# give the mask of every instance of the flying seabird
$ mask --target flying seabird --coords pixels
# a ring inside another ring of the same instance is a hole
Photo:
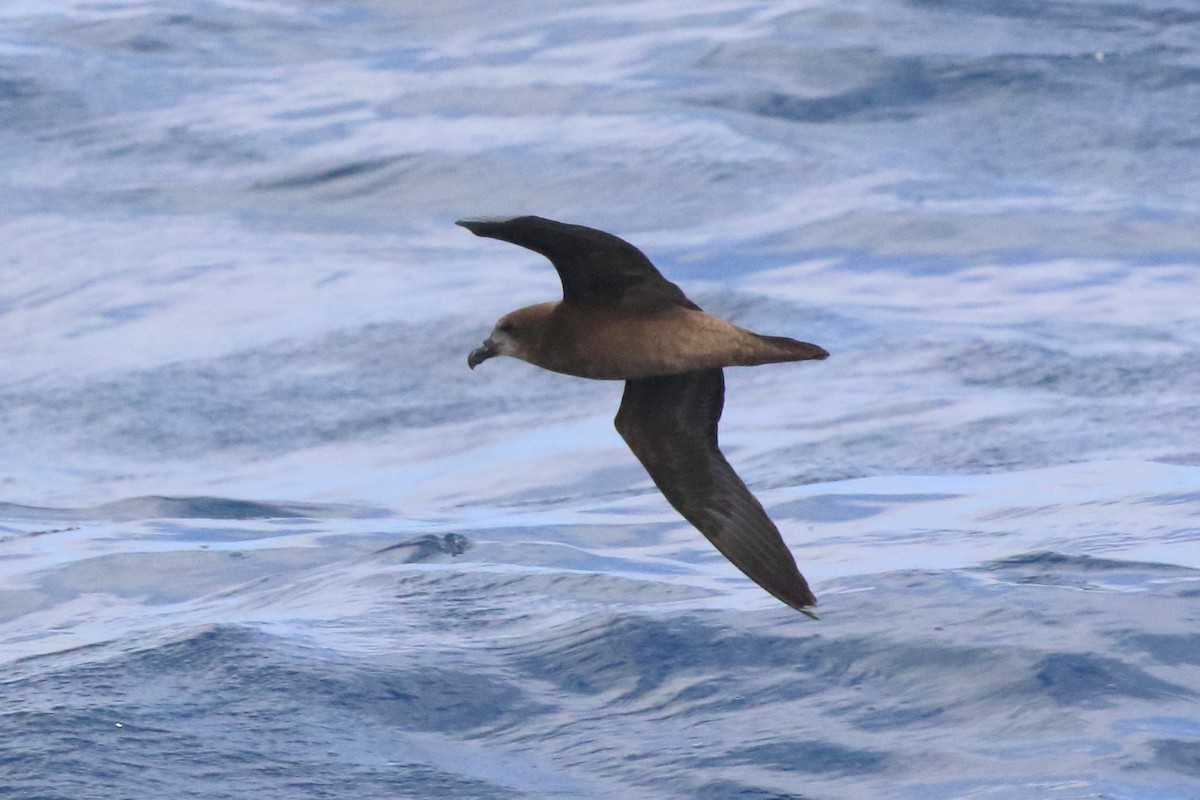
[[[585,378],[626,381],[615,427],[671,505],[740,570],[777,599],[809,616],[816,600],[773,522],[718,449],[718,424],[724,404],[723,368],[827,358],[826,349],[790,338],[758,335],[705,313],[673,283],[664,278],[641,251],[624,240],[598,229],[532,216],[504,218],[467,218],[456,223],[477,235],[513,243],[543,255],[553,264],[561,280],[564,299],[518,309],[501,317],[486,341],[467,356],[470,369],[497,355],[512,356],[548,370]]]

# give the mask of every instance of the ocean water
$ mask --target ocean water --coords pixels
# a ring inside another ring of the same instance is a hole
[[[13,0],[0,7],[0,785],[3,798],[646,798],[862,800],[1191,800],[1200,794],[1200,8],[1186,1],[721,0],[354,2],[320,0]],[[821,601],[819,622],[804,619],[747,581],[669,508],[611,427],[622,386],[551,375],[507,359],[469,371],[464,360],[502,312],[558,294],[555,272],[536,255],[455,228],[462,215],[533,213],[608,229],[636,243],[703,307],[755,330],[817,342],[833,353],[827,362],[729,370],[722,447],[774,518]]]

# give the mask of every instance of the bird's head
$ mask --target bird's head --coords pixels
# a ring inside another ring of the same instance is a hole
[[[471,351],[468,357],[468,366],[473,369],[484,361],[496,356],[509,356],[533,363],[537,363],[552,309],[557,303],[547,303],[519,309],[503,316],[496,323],[491,333],[481,346]]]

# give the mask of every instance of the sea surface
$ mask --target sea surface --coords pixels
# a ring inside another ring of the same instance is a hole
[[[1200,6],[1190,0],[619,0],[438,0],[8,0],[0,9],[0,796],[19,800],[319,798],[690,798],[701,800],[1194,800],[1200,796]],[[459,216],[534,213],[611,230],[639,246],[702,307],[752,329],[822,344],[828,361],[730,370],[721,445],[777,523],[821,601],[817,622],[789,610],[742,576],[668,506],[611,427],[622,386],[553,375],[505,358],[468,371],[465,358],[506,310],[558,296],[557,275],[538,255],[455,228]]]

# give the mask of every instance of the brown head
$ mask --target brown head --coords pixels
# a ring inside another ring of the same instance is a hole
[[[519,309],[505,315],[498,320],[491,333],[481,346],[471,351],[468,357],[468,366],[473,369],[485,360],[497,356],[509,356],[535,364],[539,364],[554,308],[558,306],[558,302],[549,302]]]

